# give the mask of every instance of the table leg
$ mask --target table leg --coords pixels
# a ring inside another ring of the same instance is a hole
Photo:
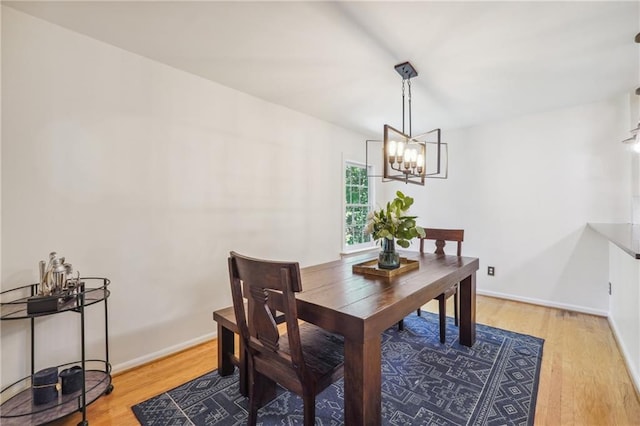
[[[345,339],[345,360],[344,381],[345,403],[344,419],[346,425],[381,425],[381,336],[377,336],[364,342],[355,342]]]
[[[459,287],[459,295],[460,299],[459,312],[459,339],[461,344],[470,347],[475,343],[476,333],[476,274],[474,271],[471,275],[461,281]]]

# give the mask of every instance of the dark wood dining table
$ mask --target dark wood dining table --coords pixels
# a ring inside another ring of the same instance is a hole
[[[346,425],[381,425],[381,336],[384,331],[415,310],[452,286],[459,282],[459,343],[471,347],[475,341],[476,273],[479,267],[478,258],[404,252],[403,257],[419,261],[419,268],[391,277],[358,274],[353,272],[352,266],[372,258],[371,253],[367,256],[358,256],[302,268],[301,273],[303,291],[296,294],[298,314],[301,319],[343,336],[345,340],[344,400],[344,419]]]

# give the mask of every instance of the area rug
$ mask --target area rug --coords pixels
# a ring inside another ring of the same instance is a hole
[[[404,332],[393,327],[383,333],[382,350],[382,425],[533,425],[544,339],[477,324],[476,341],[472,349],[458,344],[458,330],[450,318],[447,327],[447,343],[440,344],[438,316],[424,311],[421,318],[414,314],[406,318]],[[221,377],[213,371],[169,391],[131,407],[143,426],[172,425],[246,425],[248,400],[239,394],[237,369],[232,376]],[[295,425],[303,423],[302,399],[279,387],[277,397],[259,410],[258,425]],[[344,391],[343,381],[339,381],[322,392],[316,399],[316,425],[343,425]]]

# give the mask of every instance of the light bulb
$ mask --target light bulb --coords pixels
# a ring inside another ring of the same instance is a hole
[[[389,141],[388,146],[388,155],[392,157],[395,157],[396,153],[396,142],[392,140],[393,141]]]

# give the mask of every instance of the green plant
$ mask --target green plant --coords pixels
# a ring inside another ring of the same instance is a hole
[[[396,239],[399,246],[407,249],[410,245],[410,240],[417,237],[424,237],[425,233],[423,227],[417,226],[415,220],[418,216],[410,216],[406,214],[414,201],[413,197],[405,196],[401,191],[397,191],[395,199],[387,203],[385,208],[375,211],[370,212],[366,229],[366,233],[371,234],[376,241],[383,238],[391,240]]]

